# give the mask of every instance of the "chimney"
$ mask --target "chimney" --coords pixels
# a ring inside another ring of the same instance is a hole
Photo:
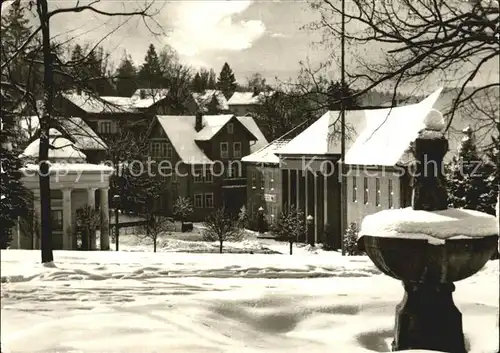
[[[144,99],[146,98],[146,94],[145,89],[140,89],[140,99]]]
[[[203,128],[202,123],[203,116],[202,112],[197,112],[195,118],[195,130],[198,132]]]
[[[81,87],[77,87],[76,90],[76,94],[78,95],[82,95],[82,91]]]

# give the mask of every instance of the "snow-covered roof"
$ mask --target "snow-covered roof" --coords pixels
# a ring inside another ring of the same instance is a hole
[[[55,119],[77,148],[81,150],[106,150],[107,146],[101,138],[96,134],[84,120],[78,117],[68,117],[70,118],[57,117]],[[17,118],[17,122],[20,129],[27,139],[35,135],[39,128],[39,120],[38,116],[22,116]]]
[[[180,158],[185,164],[212,164],[213,162],[206,155],[196,142],[199,141],[208,141],[220,131],[235,115],[211,115],[203,116],[202,121],[204,128],[198,132],[194,129],[196,116],[158,116],[156,117]],[[256,144],[261,145],[267,143],[260,130],[251,117],[234,117],[239,120],[242,124],[256,140]]]
[[[287,144],[307,127],[309,122],[308,121],[304,121],[291,130],[284,134],[284,135],[254,151],[249,155],[242,158],[243,162],[263,164],[279,164],[279,157],[274,153],[282,148]]]
[[[206,90],[202,93],[192,93],[193,98],[200,109],[205,112],[208,110],[208,106],[211,102],[214,97],[217,101],[217,109],[222,110],[229,110],[228,102],[224,95],[221,91],[217,90]]]
[[[80,172],[84,171],[91,172],[106,172],[110,174],[114,171],[114,168],[107,166],[103,164],[77,163],[71,163],[59,162],[57,163],[51,163],[49,167],[49,171],[53,171],[62,170],[70,173],[73,172]],[[21,171],[38,171],[40,165],[36,164],[26,164],[25,168],[21,168]]]
[[[76,148],[74,144],[69,140],[63,137],[61,133],[55,129],[50,129],[49,140],[50,144],[49,153],[49,160],[60,160],[78,162],[84,162],[86,159],[86,155]],[[20,156],[20,158],[34,159],[38,161],[40,144],[40,139],[36,139],[28,145]]]
[[[261,92],[257,95],[253,92],[235,92],[228,101],[228,106],[235,105],[254,105],[259,104],[263,101],[261,100],[274,94],[272,90],[271,92]]]
[[[257,139],[254,144],[251,144],[250,149],[250,153],[253,153],[259,150],[263,147],[268,144],[268,142],[264,135],[252,116],[247,115],[245,116],[237,117],[238,120],[254,135]]]
[[[169,93],[169,89],[163,88],[140,88],[142,89],[137,89],[134,93],[131,98],[134,107],[140,109],[148,108],[160,101],[168,97]],[[143,96],[145,98],[140,98]]]
[[[101,113],[104,114],[127,113],[134,113],[138,111],[134,108],[127,106],[118,105],[109,101],[104,100],[103,98],[91,95],[85,92],[83,92],[80,94],[73,92],[62,93],[62,96],[81,109],[87,113],[97,114]]]
[[[105,101],[122,108],[126,110],[132,110],[149,108],[156,103],[168,97],[169,89],[138,89],[131,97],[109,96],[101,96],[100,98]],[[144,93],[141,96],[141,90]]]
[[[442,90],[438,89],[420,103],[391,108],[379,109],[346,111],[345,115],[346,127],[346,163],[357,165],[373,165],[394,166],[404,158],[410,145],[416,138],[419,132],[424,126],[425,119],[432,109]],[[340,111],[329,111],[303,132],[276,153],[283,155],[311,155],[340,154],[341,150],[340,131]]]

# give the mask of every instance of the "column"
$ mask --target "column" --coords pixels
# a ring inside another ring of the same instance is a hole
[[[308,174],[309,174],[308,170],[306,170],[304,171],[305,175],[305,217],[307,217],[310,215],[309,204],[309,181]]]
[[[326,229],[326,225],[328,224],[328,179],[327,174],[329,173],[325,173],[324,178],[323,192],[324,196],[324,222],[323,222]]]
[[[287,201],[288,205],[287,206],[289,210],[290,208],[292,203],[291,196],[291,181],[292,183],[291,171],[289,168],[287,171],[288,184],[287,182]]]
[[[41,213],[40,194],[40,190],[34,190],[33,193],[34,197],[33,202],[33,232],[32,237],[33,245],[33,249],[40,249],[41,226]]]
[[[296,170],[296,210],[299,211],[300,207],[300,170]]]
[[[109,188],[100,188],[100,213],[101,217],[100,236],[100,246],[101,250],[109,250],[109,207],[108,192]]]
[[[317,243],[319,238],[318,239],[319,233],[318,235],[319,227],[319,212],[318,201],[319,203],[318,196],[318,176],[316,171],[314,174],[314,233],[315,243]]]
[[[88,198],[87,205],[93,209],[95,208],[95,194],[96,188],[90,188],[86,191],[88,191]],[[90,243],[89,245],[91,250],[95,250],[97,249],[96,236],[95,230],[90,236]]]
[[[72,223],[72,204],[71,197],[72,189],[62,189],[63,199],[63,229],[62,250],[71,250],[73,242],[72,241],[73,234]]]

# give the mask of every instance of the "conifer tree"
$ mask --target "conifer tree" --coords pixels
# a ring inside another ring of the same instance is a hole
[[[452,207],[476,210],[492,214],[495,212],[494,208],[496,201],[496,195],[492,194],[489,178],[494,174],[494,166],[480,155],[477,149],[473,136],[472,128],[468,127],[463,130],[464,134],[460,148],[458,157],[453,158],[452,162],[448,165],[447,181],[448,187],[449,201]]]
[[[141,86],[145,88],[161,88],[163,79],[162,74],[159,58],[157,54],[155,46],[152,44],[150,44],[145,57],[144,63],[141,67],[138,75],[139,81]]]
[[[210,89],[216,89],[217,81],[217,77],[215,71],[212,69],[210,69],[208,78],[207,87],[205,88]]]
[[[200,74],[197,72],[194,77],[193,80],[192,86],[193,92],[195,92],[199,93],[203,92],[203,85],[202,83]]]
[[[125,54],[115,73],[116,78],[115,83],[118,96],[130,97],[138,88],[137,75],[137,70],[130,55]]]
[[[237,85],[234,73],[227,62],[223,66],[217,80],[217,88],[221,91],[228,100],[236,90]]]

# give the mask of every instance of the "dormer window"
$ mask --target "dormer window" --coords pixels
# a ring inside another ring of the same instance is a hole
[[[233,134],[234,132],[234,125],[233,123],[229,123],[228,125],[227,123],[227,130],[228,134]]]

